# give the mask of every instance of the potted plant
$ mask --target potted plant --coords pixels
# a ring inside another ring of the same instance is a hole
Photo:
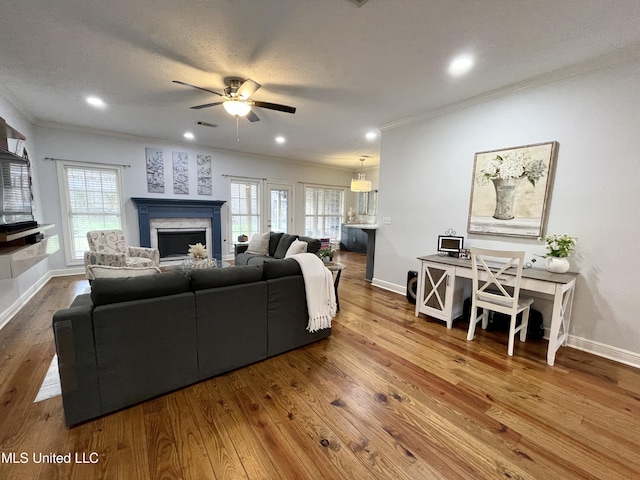
[[[568,271],[570,267],[567,257],[575,251],[577,240],[577,238],[569,236],[565,234],[559,235],[555,234],[546,236],[544,239],[548,253],[545,255],[537,255],[546,259],[546,267],[548,271],[555,273],[564,273]],[[531,261],[536,262],[535,258]]]
[[[334,251],[332,250],[330,246],[329,247],[323,248],[319,250],[316,254],[319,258],[320,258],[326,263],[332,261],[334,255]]]

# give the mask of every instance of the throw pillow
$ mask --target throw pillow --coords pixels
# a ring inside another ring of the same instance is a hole
[[[284,233],[280,232],[273,232],[273,231],[270,233],[269,248],[268,256],[273,257],[274,257],[279,242]]]
[[[249,243],[246,253],[249,253],[263,255],[268,255],[268,251],[270,235],[270,232],[266,232],[259,234],[257,233],[253,235]]]
[[[285,257],[286,258],[296,254],[305,253],[307,250],[307,242],[299,241],[301,240],[296,239],[290,246],[286,252]]]
[[[285,258],[285,254],[290,246],[294,241],[294,240],[298,239],[298,235],[283,234],[279,241],[275,252],[273,256],[276,259],[281,259]]]
[[[306,252],[309,253],[317,253],[321,248],[321,241],[318,239],[313,238],[304,236],[299,236],[299,240],[306,242],[308,244]]]

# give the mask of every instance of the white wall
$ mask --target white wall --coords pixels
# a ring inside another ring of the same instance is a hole
[[[49,265],[47,259],[32,268],[16,279],[0,280],[0,327],[23,305],[19,300],[27,297],[34,292],[33,287],[49,272]],[[7,124],[14,128],[26,137],[27,150],[32,160],[37,154],[33,128],[31,123],[6,99],[0,95],[0,117],[4,118]],[[41,199],[35,196],[34,203],[34,216],[37,221],[42,222]],[[39,177],[38,172],[32,168],[32,177],[34,188],[38,189]]]
[[[61,216],[55,162],[43,159],[47,157],[61,159],[102,163],[132,165],[124,170],[124,188],[126,224],[125,233],[131,244],[139,244],[139,234],[137,210],[130,197],[198,199],[203,200],[228,200],[228,179],[222,175],[246,176],[291,184],[294,189],[294,227],[292,233],[304,234],[304,202],[302,182],[344,186],[349,187],[351,171],[324,167],[302,162],[291,162],[272,158],[197,147],[189,144],[173,144],[138,138],[129,138],[50,127],[36,127],[38,154],[35,164],[41,176],[52,180],[41,184],[40,194],[45,201],[43,214],[48,223],[55,223],[62,243]],[[162,149],[165,169],[165,194],[147,193],[145,147]],[[187,151],[189,160],[190,184],[189,195],[173,194],[171,168],[173,151]],[[196,154],[212,155],[213,196],[198,196],[196,186]],[[222,207],[222,222],[223,256],[230,255],[234,239],[229,238],[227,204]],[[66,268],[63,248],[51,258],[52,268],[57,269]]]
[[[530,239],[466,234],[466,228],[475,152],[556,140],[560,143],[552,200],[549,211],[547,233],[566,233],[579,238],[577,255],[572,258],[572,271],[579,271],[570,335],[602,349],[620,349],[625,353],[640,354],[640,326],[637,302],[637,241],[640,236],[640,133],[640,60],[635,60],[540,86],[529,88],[426,120],[384,131],[382,135],[380,178],[379,217],[392,216],[392,225],[382,225],[377,237],[374,283],[404,292],[407,270],[417,270],[417,257],[435,252],[437,235],[451,228],[466,237],[465,245],[526,249],[531,254],[545,252],[543,243]]]

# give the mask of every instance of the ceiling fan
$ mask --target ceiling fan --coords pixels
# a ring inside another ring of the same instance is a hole
[[[194,88],[222,97],[224,100],[190,107],[197,110],[214,106],[222,105],[228,113],[237,117],[245,115],[250,122],[255,122],[261,120],[252,109],[253,106],[294,114],[297,108],[284,105],[260,101],[250,100],[250,98],[262,85],[250,79],[243,80],[243,79],[232,77],[224,80],[227,85],[223,93],[219,93],[206,88],[201,87],[184,82],[175,80],[173,82],[187,87]]]

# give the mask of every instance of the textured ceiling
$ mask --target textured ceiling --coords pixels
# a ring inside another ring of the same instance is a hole
[[[367,131],[431,113],[535,78],[541,81],[580,65],[640,56],[640,3],[636,0],[370,0],[360,7],[349,0],[109,0],[11,0],[3,2],[0,20],[0,92],[36,124],[59,124],[142,136],[174,142],[186,142],[181,135],[188,130],[195,134],[194,144],[358,169],[360,155],[371,155],[371,163],[378,162],[379,139],[369,142],[363,137]],[[250,78],[263,85],[252,99],[298,107],[296,115],[255,108],[261,122],[240,121],[237,141],[235,120],[219,106],[197,111],[187,107],[218,100],[217,96],[171,83],[176,79],[221,92],[227,76]],[[451,57],[466,52],[476,56],[476,67],[467,76],[453,79],[446,72]],[[108,103],[105,109],[93,109],[84,102],[86,95],[98,95]],[[217,129],[195,125],[199,121],[217,124]],[[276,135],[287,137],[284,146],[273,142]]]

